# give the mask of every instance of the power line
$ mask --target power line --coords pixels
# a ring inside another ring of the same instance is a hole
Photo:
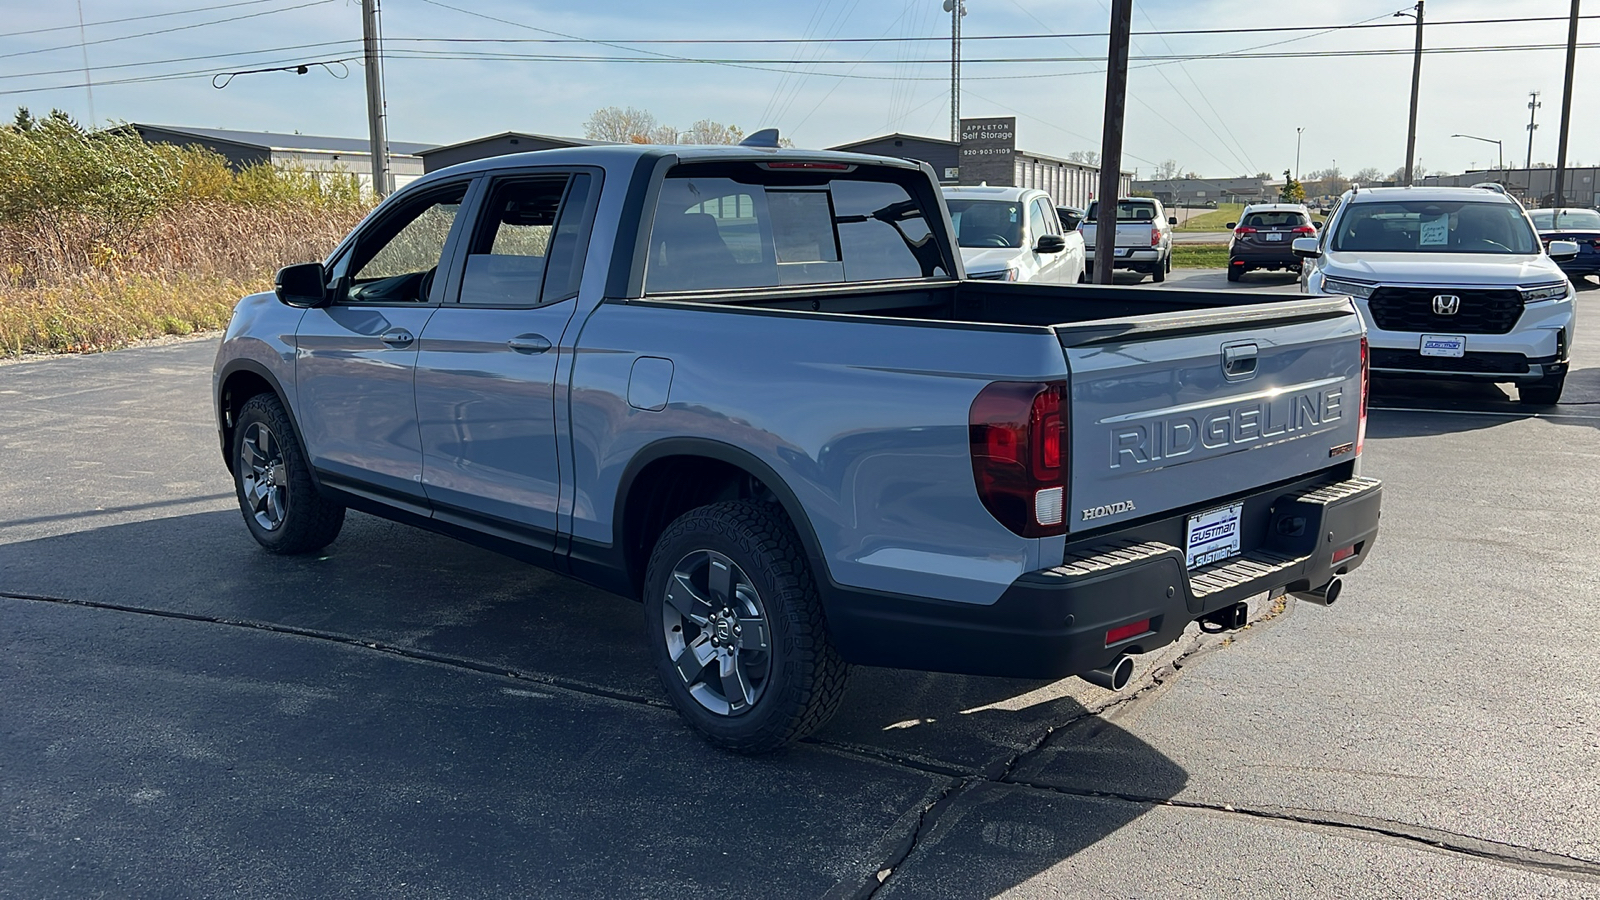
[[[239,21],[336,2],[339,0],[311,0],[297,5],[197,23],[140,33],[106,38],[53,47],[11,52],[0,55],[1,59],[72,49],[82,46],[89,46],[135,39]]]
[[[780,44],[909,43],[940,43],[948,41],[948,36],[927,36],[802,38],[684,38],[596,39],[568,36],[557,38],[471,38],[385,37],[386,42],[520,43],[548,43],[653,44],[657,45]],[[1133,33],[1135,37],[1300,32],[1332,33],[1338,31],[1414,27],[1407,22],[1369,21],[1339,25],[1248,27],[1201,29],[1155,30]],[[1106,32],[1067,32],[1063,33],[1026,33],[987,35],[963,35],[963,41],[1045,40],[1069,38],[1106,38]],[[1568,16],[1559,17],[1493,18],[1429,22],[1428,27],[1534,23],[1541,22],[1568,22]],[[503,23],[554,34],[550,31],[438,3],[432,4]],[[1600,14],[1580,16],[1581,19],[1600,19]],[[1390,13],[1386,13],[1379,18],[1389,19]]]
[[[158,13],[154,13],[78,24],[55,26],[0,34],[0,38],[5,38],[90,27],[168,17],[253,5],[270,2],[278,2],[278,0],[242,0],[238,2]]]
[[[207,60],[220,60],[248,56],[308,49],[358,44],[359,40],[349,40],[321,42],[253,50],[236,51],[136,62],[90,66],[88,72],[95,72]],[[69,68],[28,73],[0,74],[0,79],[11,79],[35,77],[85,71],[82,67]]]

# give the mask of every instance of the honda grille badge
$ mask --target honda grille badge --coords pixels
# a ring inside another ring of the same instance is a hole
[[[1456,295],[1441,294],[1432,296],[1432,309],[1435,314],[1443,316],[1454,316],[1460,311],[1461,299]]]

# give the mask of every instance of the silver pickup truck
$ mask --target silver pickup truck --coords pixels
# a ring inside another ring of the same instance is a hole
[[[1172,227],[1177,224],[1176,218],[1168,217],[1159,199],[1132,197],[1117,200],[1113,269],[1125,269],[1150,275],[1155,283],[1164,282],[1172,267]],[[1092,200],[1079,228],[1086,245],[1087,270],[1092,276],[1100,203]]]
[[[1245,597],[1284,590],[1327,604],[1373,547],[1381,487],[1357,473],[1366,416],[1366,351],[1361,321],[1347,298],[966,281],[945,206],[929,168],[901,160],[800,150],[610,146],[511,155],[463,164],[421,178],[383,202],[324,261],[281,269],[275,291],[241,300],[215,360],[214,393],[221,445],[250,534],[273,553],[311,552],[336,540],[347,507],[454,535],[642,601],[651,651],[667,694],[686,720],[716,744],[751,753],[777,747],[817,729],[839,705],[851,663],[1031,678],[1080,674],[1114,690],[1127,682],[1134,655],[1174,642],[1187,626],[1242,627]]]

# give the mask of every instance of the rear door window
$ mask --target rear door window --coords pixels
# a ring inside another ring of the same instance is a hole
[[[663,183],[649,240],[645,287],[647,292],[695,291],[945,276],[942,258],[921,207],[899,183],[862,177],[768,172],[754,165],[720,165],[700,176],[691,165],[674,171]]]
[[[493,185],[483,209],[466,263],[460,297],[462,304],[531,307],[574,297],[581,274],[582,252],[586,247],[585,211],[591,191],[591,175],[581,174],[506,179]]]

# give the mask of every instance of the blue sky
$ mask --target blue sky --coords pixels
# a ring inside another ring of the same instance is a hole
[[[775,125],[803,147],[836,144],[894,131],[945,136],[949,129],[949,17],[935,0],[789,0],[779,3],[708,0],[692,4],[612,0],[560,4],[527,0],[438,0],[479,16],[420,0],[383,0],[384,32],[395,58],[385,62],[392,139],[446,143],[510,129],[577,136],[591,111],[609,105],[641,107],[679,128],[704,117],[752,129]],[[96,119],[361,137],[366,133],[363,72],[355,62],[301,76],[280,72],[239,75],[219,91],[210,74],[359,55],[361,27],[357,0],[81,0],[86,23],[231,4],[224,8],[86,27],[80,48],[76,3],[0,3],[0,92],[0,105],[64,109],[85,122],[91,117],[81,69],[87,50]],[[1368,165],[1390,170],[1403,162],[1411,58],[1405,51],[1392,56],[1207,59],[1157,65],[1134,60],[1124,165],[1146,174],[1163,159],[1213,177],[1294,167],[1298,126],[1302,172],[1337,164],[1347,173]],[[1525,158],[1528,91],[1543,91],[1534,159],[1555,159],[1564,57],[1563,51],[1432,54],[1423,63],[1417,154],[1427,170],[1450,171],[1496,163],[1494,145],[1449,136],[1465,133],[1503,140],[1507,163]],[[966,41],[962,111],[967,116],[1018,115],[1019,147],[1053,155],[1098,148],[1104,81],[1094,62],[992,63],[988,57],[1104,57],[1105,37]],[[1137,36],[1139,31],[1391,23],[1403,0],[1135,0],[1135,56],[1232,52],[1287,41],[1255,52],[1295,53],[1410,48],[1414,33],[1408,27],[1212,35]],[[1565,21],[1446,26],[1447,21],[1565,16],[1566,0],[1430,0],[1428,47],[1564,43]],[[966,0],[965,36],[1103,32],[1109,15],[1104,0]],[[1569,156],[1600,163],[1600,91],[1600,49],[1581,49]],[[770,60],[737,66],[696,63],[422,58],[418,52],[453,56],[488,53],[647,58],[651,53],[697,58]],[[641,44],[642,39],[936,37],[944,40],[906,43],[758,44]],[[549,31],[622,45],[480,42],[553,37]],[[202,76],[119,84],[105,82],[190,71]],[[1579,41],[1600,41],[1600,20],[1583,22]]]

